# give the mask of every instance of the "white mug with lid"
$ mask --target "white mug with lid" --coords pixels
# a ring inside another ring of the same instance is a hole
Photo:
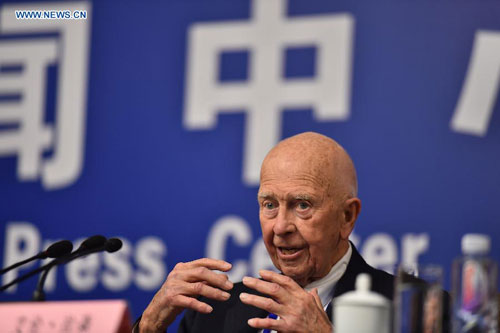
[[[370,290],[371,286],[371,278],[368,274],[362,273],[357,276],[356,283],[356,290],[344,294],[334,299],[333,310],[333,319],[334,333],[390,333],[390,314],[391,302],[381,295]]]

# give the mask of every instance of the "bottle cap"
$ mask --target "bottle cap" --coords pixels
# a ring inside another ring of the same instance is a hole
[[[490,245],[491,241],[489,236],[484,234],[475,234],[471,233],[469,234],[465,234],[462,238],[461,244],[462,250],[463,255],[470,255],[485,254],[489,253],[490,249]]]

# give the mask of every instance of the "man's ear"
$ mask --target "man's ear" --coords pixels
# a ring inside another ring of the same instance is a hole
[[[344,202],[344,210],[343,214],[344,220],[340,231],[342,239],[347,240],[353,229],[356,221],[361,209],[361,203],[360,199],[356,197],[357,198],[350,198]]]

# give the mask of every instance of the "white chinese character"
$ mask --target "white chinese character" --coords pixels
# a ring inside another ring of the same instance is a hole
[[[476,32],[475,40],[467,73],[457,105],[451,121],[451,128],[456,132],[480,136],[486,135],[498,92],[500,80],[500,32],[480,30]]]
[[[246,21],[233,21],[221,23],[204,23],[196,24],[189,29],[189,41],[184,123],[188,129],[210,129],[215,127],[217,112],[230,112],[235,109],[246,109],[246,121],[243,172],[243,182],[249,185],[258,184],[260,164],[267,151],[278,142],[281,134],[281,111],[286,108],[312,108],[318,120],[344,120],[349,116],[350,100],[351,59],[354,20],[350,14],[333,14],[288,18],[285,13],[285,0],[253,0],[251,18]],[[312,78],[284,79],[282,75],[285,47],[309,47],[316,46],[316,76]],[[249,73],[247,82],[218,83],[217,59],[222,51],[249,50]]]
[[[28,181],[40,178],[45,189],[54,189],[64,187],[73,183],[80,175],[83,163],[86,101],[87,93],[87,76],[90,30],[90,19],[69,21],[65,20],[16,20],[15,10],[61,10],[62,3],[38,3],[29,5],[10,4],[0,7],[0,34],[32,34],[56,32],[60,33],[60,37],[47,38],[11,39],[0,41],[0,67],[20,65],[22,70],[14,72],[0,72],[0,94],[13,94],[22,96],[19,101],[0,101],[0,124],[17,125],[9,130],[0,130],[0,156],[18,154],[18,179]],[[55,126],[50,126],[44,123],[46,87],[47,83],[45,73],[49,64],[58,64]],[[85,10],[90,13],[90,2],[64,2],[62,10]],[[54,152],[50,158],[43,158],[43,152],[50,149]]]

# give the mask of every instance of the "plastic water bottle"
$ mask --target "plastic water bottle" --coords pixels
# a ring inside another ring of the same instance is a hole
[[[453,332],[458,333],[479,333],[494,333],[498,332],[498,324],[497,317],[498,313],[497,294],[497,283],[498,265],[488,256],[490,249],[490,239],[487,235],[475,234],[467,234],[463,236],[461,245],[462,249],[462,256],[456,259],[453,263],[452,271],[453,311],[452,317],[453,323]]]

